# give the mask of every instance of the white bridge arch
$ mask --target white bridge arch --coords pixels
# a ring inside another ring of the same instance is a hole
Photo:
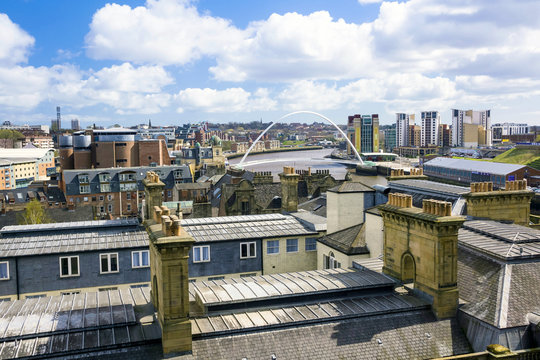
[[[334,126],[342,135],[349,144],[360,164],[364,164],[364,163],[355,147],[342,130],[333,121],[326,117],[318,113],[312,111],[300,110],[302,111],[297,111],[289,113],[283,116],[276,121],[270,124],[257,138],[249,148],[240,161],[237,166],[242,168],[242,165],[245,160],[258,141],[263,137],[265,133],[282,120],[288,117],[298,114],[309,114],[317,116],[325,120]]]

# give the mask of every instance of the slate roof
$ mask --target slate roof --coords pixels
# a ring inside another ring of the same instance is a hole
[[[327,201],[326,194],[323,195],[299,204],[298,206],[298,210],[305,210],[322,217],[326,217],[327,207]]]
[[[0,302],[0,359],[6,359],[36,356],[46,357],[51,355],[58,356],[72,354],[79,354],[90,351],[112,349],[128,345],[142,344],[161,339],[161,330],[154,316],[154,308],[149,302],[150,297],[149,288],[137,288],[101,292],[59,296]]]
[[[350,255],[369,254],[369,250],[362,238],[357,241],[359,236],[362,236],[361,232],[364,224],[359,224],[324,236],[318,239],[318,241],[324,244],[345,254]]]
[[[281,198],[282,193],[281,192],[281,183],[273,183],[271,184],[258,184],[254,186],[254,192],[255,202],[263,209],[273,208],[273,199],[277,197]],[[280,206],[281,208],[281,201]]]
[[[240,358],[255,359],[269,359],[274,355],[279,359],[416,359],[434,358],[466,353],[470,351],[468,343],[455,319],[438,321],[429,310],[420,310],[407,312],[365,317],[301,326],[202,339],[193,341],[193,354],[182,356],[175,359],[204,359],[208,358],[219,359]]]
[[[310,229],[297,219],[292,216],[277,214],[265,214],[261,215],[228,216],[208,218],[186,219],[182,220],[182,226],[197,242],[263,238],[317,234],[317,232]]]
[[[0,239],[0,253],[3,258],[11,257],[58,253],[64,253],[88,251],[95,251],[105,249],[125,248],[148,247],[148,234],[138,223],[136,219],[129,220],[109,220],[31,225],[11,226],[4,227],[1,231],[2,235]]]
[[[494,162],[480,161],[461,159],[457,159],[441,157],[438,157],[425,163],[425,165],[441,167],[460,170],[464,170],[472,172],[479,172],[500,175],[506,175],[527,166],[525,165],[511,164]]]
[[[356,182],[346,181],[341,184],[330,189],[328,189],[328,191],[340,193],[344,193],[365,192],[372,192],[376,191],[372,188],[359,182]]]
[[[47,217],[53,222],[89,221],[94,219],[94,215],[93,210],[91,205],[76,206],[73,211],[65,208],[44,208],[44,211]],[[12,211],[7,211],[5,215],[0,216],[0,228],[10,225],[17,225],[19,220],[17,215],[21,215],[26,211],[22,210],[18,211],[10,210]]]

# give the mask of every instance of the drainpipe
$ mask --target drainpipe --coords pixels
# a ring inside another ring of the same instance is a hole
[[[19,281],[18,264],[18,259],[19,258],[15,257],[15,268],[16,284],[16,288],[17,300],[21,299],[20,298],[20,290]]]

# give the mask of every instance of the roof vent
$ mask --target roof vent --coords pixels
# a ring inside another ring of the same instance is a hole
[[[381,345],[383,344],[382,340],[378,338],[377,341],[378,344]]]

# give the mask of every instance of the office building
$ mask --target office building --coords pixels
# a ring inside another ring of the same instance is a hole
[[[0,149],[0,190],[26,187],[34,181],[41,180],[49,180],[51,175],[56,172],[54,153],[54,149],[36,148],[22,148],[18,149]]]
[[[80,124],[80,123],[79,119],[75,118],[73,119],[71,119],[71,129],[77,131],[81,129]]]
[[[490,110],[478,111],[452,109],[452,146],[465,147],[472,148],[480,146],[492,146],[491,125],[491,117]]]
[[[438,111],[425,111],[421,113],[421,135],[420,146],[426,147],[427,146],[434,146],[438,145],[439,139],[439,135],[440,115]]]
[[[529,125],[522,123],[496,123],[498,124],[493,124],[491,128],[492,132],[492,137],[493,143],[499,143],[503,141],[503,137],[508,138],[513,135],[523,135],[529,133]]]
[[[440,124],[439,127],[439,138],[438,145],[442,147],[450,147],[451,145],[451,129],[449,125],[445,124]]]
[[[411,139],[413,135],[411,132],[411,126],[415,125],[415,114],[396,113],[396,138],[395,142],[397,147],[407,146],[411,146]]]
[[[361,115],[357,114],[349,117],[348,116],[347,135],[359,153],[379,152],[379,118],[378,114],[366,115]],[[353,155],[353,152],[348,143],[347,145],[348,153]]]

